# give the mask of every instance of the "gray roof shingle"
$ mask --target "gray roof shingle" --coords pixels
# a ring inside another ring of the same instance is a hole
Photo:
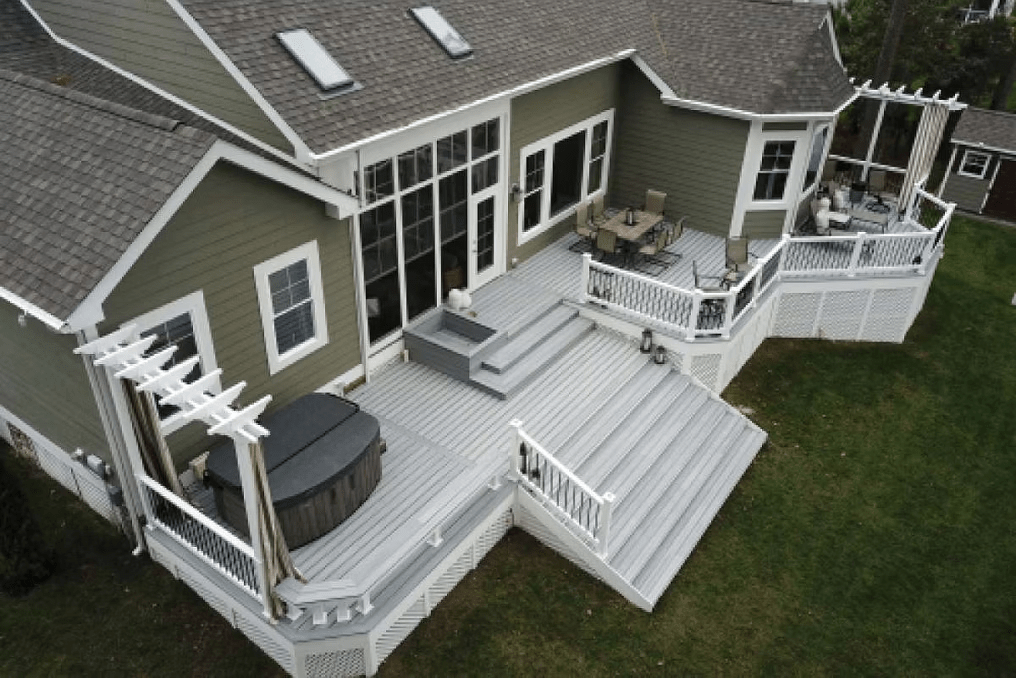
[[[351,0],[182,0],[186,9],[314,152],[325,152],[598,59],[611,57],[623,50],[634,49],[680,97],[757,113],[832,111],[854,94],[841,66],[835,60],[827,29],[820,28],[827,9],[775,0],[555,0],[543,3],[519,0],[431,0],[433,4],[473,47],[473,57],[452,61],[407,12],[407,3],[390,0],[368,3]],[[274,34],[293,28],[307,28],[364,89],[323,100],[315,83],[285,51]]]
[[[0,68],[0,146],[4,154],[0,172],[0,286],[64,321],[103,277],[216,140],[216,136],[156,114],[147,113]]]
[[[952,136],[952,141],[974,145],[983,145],[1016,153],[1016,114],[999,111],[981,109],[970,107],[963,112]]]

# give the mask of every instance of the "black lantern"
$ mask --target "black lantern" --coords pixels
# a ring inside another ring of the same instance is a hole
[[[657,345],[656,350],[654,356],[654,362],[659,365],[664,365],[667,361],[667,352],[665,348],[661,345]]]
[[[640,352],[647,354],[651,352],[653,347],[652,340],[653,337],[651,329],[645,328],[642,333],[642,339],[640,347]]]

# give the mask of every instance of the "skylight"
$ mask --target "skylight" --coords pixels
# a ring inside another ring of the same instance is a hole
[[[354,81],[317,40],[305,29],[297,29],[276,34],[278,39],[295,60],[300,64],[317,83],[322,90],[329,91],[350,86]]]
[[[464,38],[451,26],[437,10],[429,6],[419,7],[408,10],[414,17],[444,49],[453,59],[463,58],[472,54],[472,48]]]

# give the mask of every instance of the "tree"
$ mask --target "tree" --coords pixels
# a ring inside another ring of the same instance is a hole
[[[875,66],[873,77],[873,85],[878,86],[889,81],[894,67],[897,52],[902,38],[907,8],[908,0],[892,0],[888,24],[885,30],[881,44],[881,48]],[[865,107],[861,131],[856,141],[854,156],[858,158],[864,158],[867,152],[867,146],[874,132],[877,120],[878,107],[870,104]]]

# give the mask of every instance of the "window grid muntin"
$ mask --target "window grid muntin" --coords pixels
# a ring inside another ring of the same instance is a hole
[[[148,357],[172,345],[178,347],[164,366],[164,369],[176,365],[194,356],[200,356],[197,339],[190,311],[185,311],[167,320],[156,324],[140,332],[142,338],[155,335],[156,339],[143,356]],[[162,398],[156,394],[154,397],[160,420],[165,420],[180,410],[179,407],[162,403]],[[185,383],[190,383],[203,376],[200,360],[189,373],[181,379]]]
[[[309,267],[306,259],[301,259],[268,275],[269,292],[271,296],[276,345],[277,351],[280,356],[314,338],[315,330],[309,274]]]
[[[791,140],[765,141],[762,157],[753,195],[754,200],[782,200],[784,196],[791,169],[796,142]]]
[[[988,166],[990,162],[990,154],[967,149],[963,156],[960,167],[959,174],[970,177],[979,178],[983,179],[986,174]]]

